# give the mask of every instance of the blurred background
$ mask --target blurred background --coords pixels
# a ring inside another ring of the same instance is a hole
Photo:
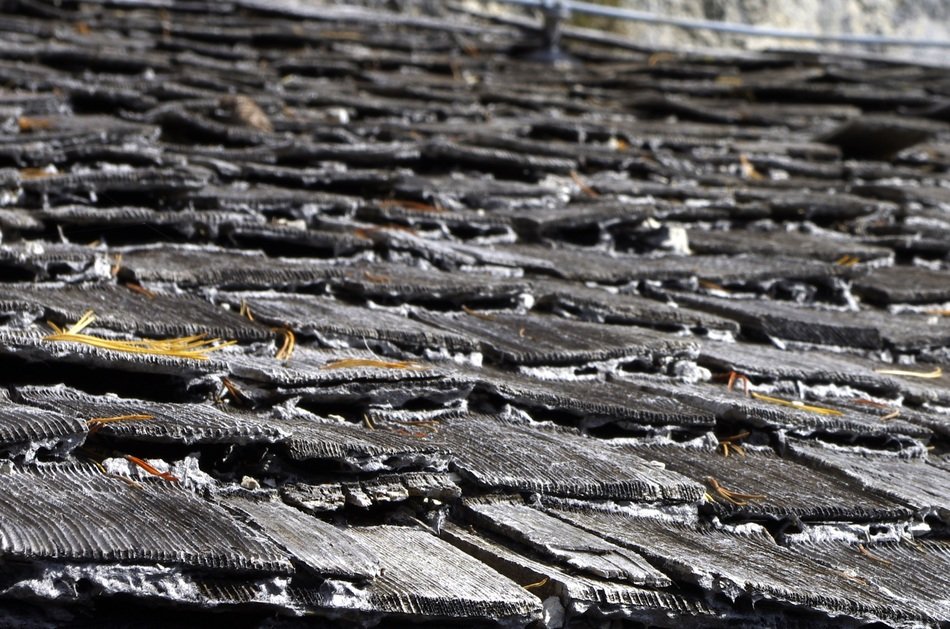
[[[907,38],[950,41],[950,0],[796,0],[792,3],[788,0],[590,0],[598,4],[638,10],[673,17],[732,22],[820,34],[835,34],[878,35]],[[741,36],[700,30],[693,30],[575,14],[570,21],[575,25],[601,29],[624,34],[645,45],[755,48],[820,48],[841,51],[872,51],[950,65],[950,50],[936,48],[917,49],[895,46],[873,47]],[[479,5],[507,11],[518,10],[499,2],[472,0]]]

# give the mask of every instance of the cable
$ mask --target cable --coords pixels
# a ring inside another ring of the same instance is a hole
[[[575,12],[639,22],[674,26],[686,29],[706,30],[743,35],[751,37],[761,37],[868,45],[950,48],[950,40],[934,40],[903,38],[874,35],[820,34],[728,22],[669,17],[642,11],[605,6],[576,0],[497,0],[505,3],[538,8],[564,8]]]

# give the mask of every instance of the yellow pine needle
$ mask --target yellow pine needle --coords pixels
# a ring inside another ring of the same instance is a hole
[[[880,421],[889,421],[895,419],[900,416],[900,409],[894,410],[880,417]]]
[[[809,405],[797,400],[787,400],[761,394],[754,392],[750,392],[751,398],[765,402],[797,409],[822,415],[843,416],[843,412],[838,410],[814,405]]]
[[[296,345],[296,341],[294,333],[288,327],[276,327],[271,329],[283,336],[282,344],[275,356],[278,360],[288,360],[292,355]]]
[[[107,417],[96,417],[86,420],[86,424],[89,426],[99,426],[112,423],[129,421],[148,420],[154,419],[154,415],[144,414],[131,414],[127,415],[123,415]]]
[[[848,254],[846,254],[835,260],[835,264],[848,267],[854,266],[860,262],[860,258]]]
[[[740,76],[728,75],[721,75],[716,77],[715,82],[720,85],[723,85],[733,87],[741,87],[743,84],[743,80]]]
[[[928,379],[933,379],[940,378],[943,374],[941,367],[937,367],[928,372],[917,372],[905,370],[893,369],[875,369],[874,371],[879,374],[910,377]]]
[[[129,353],[159,355],[197,360],[206,360],[208,353],[236,344],[236,340],[223,342],[218,338],[208,339],[203,335],[195,335],[177,338],[160,340],[149,339],[143,340],[124,340],[106,339],[81,332],[96,320],[93,310],[87,310],[77,322],[64,330],[51,322],[47,322],[55,332],[44,337],[44,340],[58,342],[75,342],[110,350]]]
[[[239,315],[244,317],[253,322],[255,319],[250,307],[246,302],[247,301],[242,300],[240,306]]]
[[[370,367],[389,369],[398,369],[417,370],[426,369],[423,365],[409,361],[387,361],[374,359],[352,358],[345,358],[326,363],[322,368],[325,369],[338,369],[347,368]]]

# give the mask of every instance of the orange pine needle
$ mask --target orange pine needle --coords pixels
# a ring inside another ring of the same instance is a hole
[[[179,479],[173,475],[167,472],[162,472],[141,458],[130,455],[125,455],[125,459],[141,468],[150,474],[161,478],[170,482],[179,482]]]
[[[715,494],[722,498],[725,501],[736,506],[746,506],[751,502],[761,501],[767,498],[765,495],[741,493],[728,489],[723,486],[714,478],[710,476],[705,479]]]
[[[296,345],[296,341],[294,333],[288,327],[276,327],[271,329],[282,335],[282,344],[275,356],[278,360],[289,360],[293,353]]]

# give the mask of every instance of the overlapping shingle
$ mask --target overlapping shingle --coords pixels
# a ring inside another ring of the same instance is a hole
[[[937,624],[946,618],[938,577],[947,530],[948,340],[946,333],[948,235],[946,69],[871,57],[808,51],[655,51],[613,35],[562,24],[561,45],[571,63],[538,65],[531,20],[445,3],[125,1],[52,4],[23,0],[4,7],[0,53],[0,368],[0,484],[9,485],[1,591],[6,619],[35,624],[117,618],[148,603],[152,620],[203,622],[210,610],[252,624],[305,613],[307,623],[590,626],[612,618],[655,626]],[[175,351],[197,343],[199,356]]]

